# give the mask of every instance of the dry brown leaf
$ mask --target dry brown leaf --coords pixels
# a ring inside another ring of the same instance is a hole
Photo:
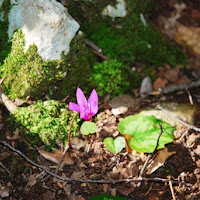
[[[174,68],[171,69],[169,65],[166,65],[166,69],[169,69],[164,73],[166,74],[164,74],[166,79],[171,82],[176,82],[179,78],[180,67],[182,66],[178,65]]]
[[[57,184],[60,188],[64,188],[66,186],[67,182],[59,179],[56,179]],[[63,172],[62,174],[62,177],[65,178],[66,178],[66,176]]]
[[[58,150],[56,150],[52,153],[46,151],[40,150],[38,150],[41,155],[46,159],[57,164],[58,164],[61,159],[62,155],[62,152]],[[66,153],[62,163],[61,164],[61,168],[65,166],[66,165],[72,165],[74,164],[74,160]]]
[[[132,153],[133,149],[129,146],[129,140],[132,138],[134,138],[127,134],[122,135],[124,136],[126,144],[126,150],[128,154]]]
[[[75,138],[71,138],[71,144],[73,149],[77,149],[78,150],[83,147],[86,146],[86,143],[81,139],[77,137],[73,137]]]
[[[191,49],[195,55],[200,56],[200,28],[194,27],[187,27],[183,25],[179,25],[179,26],[175,35],[175,39],[177,43],[183,46],[187,47]]]
[[[166,148],[159,150],[153,160],[151,160],[151,161],[147,168],[147,172],[145,173],[150,174],[151,174],[159,168],[164,165],[165,161],[171,156],[176,153],[175,151],[171,152],[168,152],[168,148],[164,147]]]
[[[156,91],[160,88],[166,87],[165,86],[165,82],[163,80],[163,78],[162,80],[159,76],[154,83],[153,86],[154,90]]]

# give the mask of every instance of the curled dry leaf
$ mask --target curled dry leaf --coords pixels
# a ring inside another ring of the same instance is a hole
[[[62,155],[62,152],[58,150],[56,150],[52,153],[46,151],[40,150],[39,149],[39,153],[46,159],[57,164],[58,164],[61,159]],[[74,160],[66,153],[64,158],[61,164],[61,168],[62,168],[66,165],[72,165],[74,164]]]
[[[159,76],[154,83],[153,86],[154,90],[156,91],[160,88],[166,87],[165,86],[165,82],[163,80],[163,78],[162,80]]]
[[[187,47],[191,49],[195,55],[200,56],[200,28],[192,27],[187,27],[183,25],[180,25],[177,30],[175,37],[176,42],[181,45]]]
[[[153,158],[147,168],[147,172],[145,173],[150,174],[151,174],[157,170],[159,168],[164,165],[165,161],[171,156],[176,153],[175,151],[171,152],[168,152],[168,150],[166,147],[163,149],[159,150],[154,158],[154,160]]]

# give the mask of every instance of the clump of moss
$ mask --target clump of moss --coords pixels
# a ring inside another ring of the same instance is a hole
[[[13,98],[25,98],[28,96],[35,98],[40,98],[46,94],[50,94],[51,97],[55,99],[60,99],[69,95],[73,94],[78,86],[83,85],[87,85],[89,73],[92,66],[94,62],[94,57],[85,45],[84,36],[76,36],[72,43],[69,55],[65,56],[63,54],[63,59],[60,61],[43,61],[39,55],[37,51],[37,47],[34,45],[30,46],[28,50],[24,54],[24,36],[20,29],[14,33],[12,41],[12,48],[11,52],[1,67],[0,72],[2,76],[7,74],[7,77],[4,83],[7,93]]]
[[[130,70],[127,66],[122,63],[118,61],[113,59],[114,60],[108,60],[101,63],[99,63],[94,66],[92,74],[90,78],[91,82],[97,87],[98,95],[102,96],[106,94],[110,94],[113,96],[121,95],[125,93],[128,89],[130,89],[131,84],[130,79]]]
[[[3,21],[4,22],[0,21],[0,45],[1,43],[0,48],[0,65],[3,64],[4,59],[5,59],[10,52],[11,48],[11,42],[8,42],[8,36],[7,32],[8,26],[8,14],[11,7],[10,2],[9,0],[6,1],[5,0],[0,8],[0,13],[3,12],[4,12],[4,17]]]
[[[48,100],[50,101],[36,101],[38,102],[27,107],[22,107],[17,110],[13,115],[16,122],[16,126],[19,127],[23,127],[23,131],[24,129],[27,134],[36,135],[38,135],[41,140],[47,145],[52,147],[56,144],[57,140],[64,143],[68,140],[67,139],[70,123],[74,114],[74,112],[70,111],[68,111],[68,106],[58,101],[52,100]],[[74,122],[72,128],[73,133],[78,134],[77,131],[79,127],[79,123],[80,119],[77,117]]]

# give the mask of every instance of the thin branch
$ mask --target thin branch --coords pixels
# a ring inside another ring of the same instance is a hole
[[[23,158],[29,163],[38,168],[43,170],[48,174],[61,180],[66,181],[71,181],[84,183],[88,183],[109,184],[113,184],[125,182],[140,182],[144,181],[151,182],[163,183],[171,181],[172,184],[182,184],[188,186],[192,186],[192,184],[178,181],[174,180],[159,178],[149,178],[141,177],[129,179],[108,180],[93,180],[89,179],[83,180],[85,179],[66,178],[60,176],[54,173],[53,173],[41,165],[38,164],[34,162],[28,158],[20,151],[14,148],[10,145],[4,141],[0,141],[0,144],[5,146],[13,151],[19,155]]]
[[[70,125],[68,135],[68,144],[66,144],[64,151],[60,160],[57,166],[55,173],[56,175],[58,172],[60,167],[63,160],[68,149],[69,148],[71,148],[71,144],[70,140],[71,136],[71,130],[73,123],[75,119],[78,114],[78,111],[73,117],[71,122]]]
[[[165,94],[181,90],[185,90],[186,88],[188,89],[195,88],[200,86],[200,78],[199,80],[188,83],[190,84],[187,84],[183,83],[185,84],[174,85],[162,88],[159,88],[159,92],[162,94]]]
[[[153,156],[157,150],[158,146],[159,146],[159,142],[160,138],[163,133],[163,130],[161,122],[159,125],[160,127],[160,133],[157,139],[157,143],[155,148],[153,152],[149,154],[145,162],[145,163],[142,168],[140,172],[140,176],[142,177],[146,169],[147,165],[149,161]]]
[[[7,76],[8,75],[4,75],[4,76],[0,81],[0,86],[2,84]]]
[[[200,128],[198,128],[185,122],[180,119],[174,114],[165,109],[159,105],[156,107],[161,110],[167,114],[168,115],[175,119],[180,123],[189,129],[194,130],[198,132],[200,132]]]

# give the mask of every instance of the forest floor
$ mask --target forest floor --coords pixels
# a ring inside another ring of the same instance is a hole
[[[33,200],[40,199],[49,200],[53,199],[86,200],[90,198],[104,193],[132,200],[166,200],[170,199],[183,200],[194,200],[200,199],[200,133],[191,129],[188,132],[182,139],[181,136],[187,131],[187,127],[183,126],[176,129],[174,142],[166,146],[169,151],[175,153],[166,160],[163,165],[154,172],[143,175],[147,178],[156,178],[176,180],[183,183],[173,183],[172,186],[170,181],[164,183],[153,180],[151,182],[147,181],[122,182],[113,184],[107,183],[83,183],[76,181],[62,181],[54,178],[42,170],[27,162],[20,156],[3,145],[0,146],[0,198],[12,200],[26,199]],[[86,138],[87,144],[77,148],[70,149],[68,153],[75,162],[71,165],[66,165],[58,174],[63,177],[69,177],[73,179],[108,180],[113,180],[137,178],[143,165],[147,155],[140,155],[126,154],[125,150],[121,153],[115,155],[107,150],[103,143],[104,138],[110,136],[116,136],[119,134],[117,126],[120,119],[128,115],[137,113],[148,107],[155,108],[156,104],[167,102],[175,103],[179,104],[184,103],[190,105],[191,101],[187,91],[180,91],[169,94],[156,96],[149,96],[144,99],[137,97],[131,97],[130,101],[132,105],[127,105],[128,111],[119,115],[113,114],[112,109],[112,105],[107,102],[101,105],[101,118],[96,121],[98,129],[97,133]],[[20,140],[21,137],[17,130],[11,130],[8,125],[8,113],[5,107],[1,104],[0,109],[0,140],[5,141],[15,148],[19,150],[34,162],[52,170],[56,165],[46,160],[38,153],[37,148],[30,145]],[[186,8],[181,13],[178,22],[188,27],[200,27],[200,5],[189,1],[185,1]],[[172,15],[174,6],[177,2],[181,3],[181,1],[172,0],[168,2],[164,0],[159,1],[161,7],[151,19],[153,24],[160,28],[164,35],[172,39],[167,29],[163,29],[163,21],[158,19],[163,16],[167,19]],[[189,70],[190,77],[194,74],[199,76],[200,72],[200,57],[189,50],[185,49],[190,59],[193,64],[193,68]],[[194,105],[199,105],[200,101],[200,88],[189,90],[191,95]],[[200,128],[200,112],[196,111],[193,125]],[[181,78],[189,74],[179,70],[177,79],[173,84],[181,80]],[[118,107],[124,103],[122,99],[117,99]],[[159,77],[163,80],[162,72]],[[189,185],[183,184],[185,183],[190,183]],[[168,70],[170,76],[170,69]]]

